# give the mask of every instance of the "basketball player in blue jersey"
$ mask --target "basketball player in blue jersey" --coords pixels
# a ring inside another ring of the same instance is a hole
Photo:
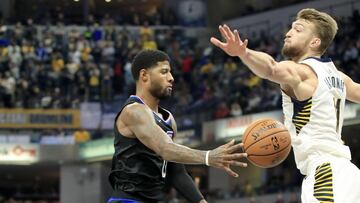
[[[177,128],[174,118],[170,112],[158,106],[161,99],[171,96],[174,79],[171,73],[170,60],[167,54],[161,51],[155,50],[144,50],[135,56],[132,65],[132,73],[136,83],[136,95],[130,96],[119,112],[115,119],[115,140],[114,144],[115,148],[115,152],[113,157],[112,168],[109,178],[111,184],[114,190],[114,194],[108,201],[108,203],[117,203],[124,202],[128,203],[139,202],[157,202],[163,200],[165,190],[168,186],[173,187],[190,202],[202,203],[206,202],[204,198],[190,177],[181,163],[188,164],[203,164],[222,169],[232,176],[236,177],[238,176],[230,167],[230,165],[246,167],[246,163],[238,161],[241,158],[246,157],[246,153],[241,153],[237,152],[242,148],[242,143],[236,144],[232,141],[213,150],[206,151],[196,150],[174,143],[172,139],[176,136]]]
[[[270,55],[247,48],[248,40],[242,41],[237,30],[231,31],[227,25],[218,27],[226,42],[211,37],[211,42],[231,56],[238,56],[251,71],[260,77],[280,84],[283,97],[283,110],[285,118],[285,124],[289,130],[292,138],[292,146],[294,151],[297,167],[306,177],[303,182],[301,199],[303,203],[331,202],[340,203],[360,203],[360,171],[351,161],[350,149],[342,143],[341,132],[343,121],[343,112],[346,99],[360,104],[360,84],[353,82],[351,78],[336,69],[331,59],[321,58],[335,37],[337,30],[337,23],[332,17],[325,13],[312,9],[302,9],[298,14],[290,29],[286,34],[282,54],[290,60],[277,62]]]

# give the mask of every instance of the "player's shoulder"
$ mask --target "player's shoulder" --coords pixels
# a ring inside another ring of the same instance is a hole
[[[129,104],[124,107],[121,113],[121,118],[124,119],[128,120],[139,119],[143,117],[148,114],[152,114],[151,113],[150,109],[146,107],[146,105],[139,103],[131,103],[133,104]]]
[[[305,63],[302,62],[304,61],[297,62],[289,60],[285,60],[278,63],[281,65],[287,66],[295,68],[301,67],[305,68],[303,67],[307,67],[309,66]]]
[[[288,60],[284,60],[284,61],[279,62],[279,65],[288,67],[289,68],[293,70],[302,75],[311,75],[315,74],[315,73],[312,67],[309,65],[305,63],[302,62],[304,61],[298,62],[296,62]]]
[[[170,111],[168,111],[169,113],[169,117],[171,121],[171,126],[173,129],[175,133],[176,136],[177,132],[177,124],[175,119],[173,115]]]
[[[172,113],[170,111],[169,113],[169,117],[172,123],[176,125],[176,122],[174,117]]]

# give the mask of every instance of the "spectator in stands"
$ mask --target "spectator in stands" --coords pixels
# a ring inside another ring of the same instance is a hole
[[[74,136],[76,144],[77,143],[81,143],[86,142],[90,140],[90,135],[88,131],[84,129],[81,128],[79,129],[76,131],[75,131],[73,136]]]
[[[16,87],[16,83],[15,78],[11,75],[9,71],[6,71],[2,79],[0,74],[0,85],[2,88],[2,98],[4,103],[4,107],[9,108],[11,108],[15,106],[14,103],[14,99]]]
[[[235,117],[237,116],[241,116],[243,113],[241,107],[239,103],[235,101],[235,102],[232,103],[230,109],[230,115]]]
[[[232,73],[236,72],[237,67],[236,63],[231,59],[233,58],[227,58],[225,63],[224,65],[224,69],[226,72],[231,74]]]
[[[144,38],[145,36],[149,36],[147,37],[152,38],[154,35],[154,30],[150,27],[149,26],[149,21],[144,21],[144,22],[143,26],[141,26],[139,31],[141,39],[142,38]]]
[[[296,193],[292,193],[290,199],[290,203],[299,203],[299,199]]]
[[[210,84],[213,91],[213,96],[222,98],[226,95],[235,95],[245,114],[257,111],[271,110],[279,107],[279,97],[280,93],[256,76],[249,77],[249,70],[240,67],[230,58],[209,47],[200,47],[183,33],[182,29],[167,27],[154,30],[150,25],[155,21],[151,17],[137,15],[140,27],[130,30],[126,27],[122,27],[118,32],[114,30],[114,19],[109,15],[104,15],[103,19],[100,19],[101,25],[95,24],[96,20],[93,15],[89,15],[88,27],[83,30],[64,26],[63,22],[67,16],[52,16],[51,22],[60,22],[51,30],[46,29],[42,30],[29,20],[24,26],[19,22],[13,26],[2,26],[0,33],[0,50],[0,71],[5,79],[5,72],[9,71],[11,76],[15,79],[15,94],[13,95],[14,107],[40,107],[43,94],[49,92],[56,92],[54,88],[60,88],[60,93],[66,95],[68,99],[56,99],[60,102],[52,103],[53,107],[69,106],[69,100],[77,100],[76,103],[95,99],[103,101],[127,94],[132,84],[131,77],[127,77],[126,67],[131,64],[130,58],[141,49],[155,47],[166,50],[173,60],[175,76],[183,78],[186,88],[178,89],[182,93],[175,97],[179,105],[177,113],[184,114],[184,105],[202,103],[205,86],[197,83]],[[360,79],[360,74],[357,68],[351,68],[359,66],[360,62],[357,58],[360,45],[360,37],[353,33],[358,33],[359,29],[356,25],[358,12],[354,11],[352,18],[342,20],[343,27],[333,45],[329,50],[329,55],[334,58],[339,67],[344,67],[344,71],[352,75],[356,81]],[[257,34],[253,43],[258,49],[270,52],[273,57],[279,57],[280,53],[275,51],[280,39],[272,36],[267,32]],[[270,93],[261,95],[260,100],[264,105],[253,107],[254,102],[250,102],[250,107],[244,102],[248,97],[258,101],[248,91],[254,88],[261,92]],[[143,45],[141,40],[145,33],[155,36],[151,45]],[[58,84],[64,84],[64,80],[70,81],[72,89],[62,87]],[[225,98],[226,102],[231,104],[233,100],[230,96]],[[225,71],[219,73],[218,69],[223,65]],[[195,89],[192,95],[187,89]],[[212,108],[210,114],[211,116],[216,108]],[[68,69],[62,73],[61,69]],[[251,78],[246,81],[242,78]],[[352,39],[355,43],[350,43]],[[0,103],[4,103],[3,98]],[[101,81],[105,78],[105,82]]]
[[[254,190],[253,186],[250,181],[246,180],[244,185],[244,189],[243,193],[245,197],[246,196],[249,197],[254,195]]]
[[[226,102],[223,101],[218,104],[214,114],[214,118],[217,119],[225,118],[229,116],[230,112],[230,111],[226,103]]]
[[[277,196],[276,201],[273,203],[285,203],[285,201],[283,196],[280,192]]]

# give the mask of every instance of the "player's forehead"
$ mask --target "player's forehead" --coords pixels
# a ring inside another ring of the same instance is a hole
[[[171,67],[169,61],[165,60],[166,61],[161,61],[157,62],[156,66],[153,68],[162,69],[171,69]]]
[[[313,25],[312,24],[311,22],[301,18],[296,20],[292,23],[292,27],[308,28],[309,28]]]

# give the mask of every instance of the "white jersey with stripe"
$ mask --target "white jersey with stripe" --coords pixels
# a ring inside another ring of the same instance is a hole
[[[307,175],[309,170],[311,170],[320,158],[329,157],[342,157],[350,160],[351,156],[349,148],[343,144],[341,137],[341,131],[343,123],[343,114],[346,97],[346,88],[344,82],[332,61],[329,59],[307,58],[299,63],[305,64],[312,68],[316,74],[318,79],[318,83],[315,91],[311,98],[304,101],[299,101],[290,97],[283,92],[283,108],[285,120],[284,123],[289,130],[292,138],[292,146],[294,151],[295,159],[298,168],[302,174]]]

